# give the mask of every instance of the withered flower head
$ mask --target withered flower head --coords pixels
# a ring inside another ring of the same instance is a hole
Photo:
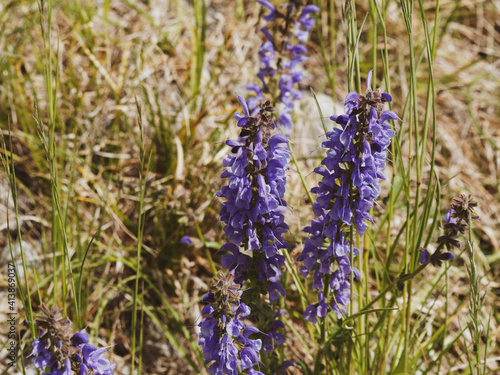
[[[216,374],[239,375],[238,367],[244,374],[264,375],[259,371],[253,369],[254,365],[258,365],[260,361],[258,354],[262,347],[262,341],[258,339],[252,339],[248,337],[260,331],[254,327],[245,325],[243,321],[251,312],[250,308],[240,299],[239,285],[234,283],[234,275],[230,272],[226,277],[220,270],[214,280],[213,292],[206,294],[203,300],[207,304],[202,311],[202,320],[198,325],[200,329],[198,344],[203,347],[203,355],[210,374]]]
[[[39,337],[33,341],[33,349],[30,356],[36,356],[33,360],[34,367],[43,371],[47,375],[70,375],[76,373],[90,375],[112,375],[115,365],[110,363],[104,356],[107,350],[99,347],[99,349],[89,343],[89,336],[84,329],[80,332],[73,334],[71,330],[71,321],[66,317],[62,317],[56,305],[50,309],[44,304],[40,305],[41,313],[37,314],[35,320],[39,330]]]
[[[40,331],[40,336],[38,340],[45,345],[45,349],[50,353],[50,362],[55,364],[59,367],[62,367],[67,357],[69,356],[71,343],[70,341],[72,333],[71,330],[71,322],[67,317],[63,317],[55,305],[50,309],[44,304],[40,305],[41,313],[37,314],[35,321]]]
[[[450,260],[452,260],[456,257],[450,252],[444,252],[443,248],[438,248],[430,257],[430,255],[427,249],[421,248],[420,250],[422,253],[421,259],[420,263],[427,263],[429,260],[433,266],[437,267],[441,267],[443,261]]]
[[[460,197],[454,197],[451,204],[451,207],[445,218],[446,222],[444,226],[444,235],[437,238],[438,248],[431,256],[426,249],[419,249],[423,252],[419,263],[424,264],[430,261],[434,266],[439,267],[441,266],[443,261],[454,259],[454,255],[450,252],[445,252],[444,249],[451,250],[455,247],[460,248],[461,244],[457,237],[459,233],[464,234],[468,230],[469,224],[469,214],[472,219],[478,219],[479,217],[474,211],[478,204],[473,198],[472,195],[461,194]]]
[[[469,219],[469,212],[473,220],[474,219],[478,219],[479,217],[474,210],[478,205],[477,201],[475,201],[472,195],[461,194],[459,197],[454,197],[452,201],[451,208],[453,212],[451,216],[454,218],[462,219],[468,223]]]
[[[215,301],[230,315],[234,312],[231,308],[239,306],[239,301],[242,293],[239,289],[241,285],[234,283],[234,273],[229,273],[226,277],[223,272],[219,270],[217,274],[214,278],[213,295]]]

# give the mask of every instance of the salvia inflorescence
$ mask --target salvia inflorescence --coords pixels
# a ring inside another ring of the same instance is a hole
[[[245,101],[239,96],[243,109],[243,115],[237,113],[235,116],[241,131],[238,139],[225,142],[233,149],[223,162],[226,168],[221,177],[228,179],[227,185],[223,186],[218,195],[226,199],[221,208],[221,220],[226,224],[224,230],[230,242],[222,246],[220,250],[229,252],[222,258],[221,265],[234,273],[235,281],[239,284],[249,281],[251,286],[245,296],[247,303],[260,305],[260,295],[268,295],[270,303],[286,295],[280,280],[285,259],[278,250],[289,247],[282,235],[289,230],[284,220],[284,213],[287,209],[287,204],[283,198],[285,191],[287,165],[290,158],[286,137],[278,133],[273,134],[277,127],[272,118],[273,108],[269,102],[264,103],[257,114],[251,116]],[[269,333],[264,340],[264,351],[268,352],[273,349],[275,342],[282,345],[284,338],[277,329],[284,326],[274,313],[276,321],[269,325]],[[267,309],[267,315],[273,315],[273,310]]]
[[[289,247],[281,235],[289,229],[282,216],[288,206],[283,199],[285,190],[287,165],[290,158],[289,150],[286,146],[288,140],[281,134],[271,134],[275,127],[270,114],[275,110],[266,101],[257,115],[251,117],[244,101],[240,98],[244,108],[244,115],[236,114],[238,124],[242,129],[238,140],[225,142],[233,149],[224,161],[225,170],[221,177],[229,180],[217,195],[226,199],[221,208],[221,219],[226,225],[223,229],[231,242],[225,245],[220,249],[230,251],[222,260],[222,267],[234,270],[236,282],[242,283],[248,279],[251,274],[257,276],[261,285],[266,286],[271,302],[284,295],[283,287],[279,285],[280,269],[284,262],[284,257],[278,253],[279,249]],[[241,247],[252,254],[239,252]]]
[[[45,304],[40,305],[41,313],[36,316],[36,324],[39,330],[39,337],[34,340],[32,352],[30,356],[35,356],[33,363],[37,369],[44,371],[43,375],[70,375],[74,374],[83,375],[112,375],[116,365],[111,363],[104,356],[108,348],[98,348],[89,343],[89,336],[84,329],[80,332],[73,334],[71,328],[71,321],[66,317],[62,316],[55,305],[50,310]]]
[[[459,234],[465,234],[469,227],[469,220],[474,220],[480,218],[475,212],[478,203],[469,195],[462,194],[458,197],[454,197],[449,210],[445,217],[444,234],[437,239],[437,248],[431,256],[427,249],[421,249],[422,253],[420,263],[425,264],[429,262],[436,267],[440,267],[443,261],[452,260],[456,257],[450,252],[454,248],[461,249],[461,243],[457,238]]]
[[[266,39],[259,48],[260,68],[257,76],[261,82],[248,84],[246,89],[254,92],[254,96],[247,99],[249,110],[253,114],[259,111],[258,105],[266,99],[270,99],[279,110],[278,119],[287,136],[291,135],[293,127],[292,115],[296,101],[302,99],[302,93],[298,88],[298,84],[303,80],[305,72],[300,68],[302,63],[307,60],[307,49],[305,45],[309,38],[311,29],[316,25],[313,14],[319,11],[318,7],[314,5],[301,6],[299,1],[286,1],[276,7],[270,2],[266,0],[257,1],[266,8],[267,14],[263,18],[269,22],[269,26],[261,29]]]
[[[241,368],[242,373],[253,375],[264,375],[258,369],[260,361],[258,354],[262,347],[262,340],[250,338],[251,335],[260,332],[254,327],[244,325],[243,320],[249,316],[251,310],[241,299],[242,292],[239,285],[234,282],[234,274],[230,273],[226,277],[220,270],[214,280],[212,291],[206,295],[203,300],[207,304],[202,311],[202,320],[198,325],[200,329],[199,342],[203,349],[203,356],[205,360],[205,365],[209,365],[208,372],[214,375],[238,375]]]
[[[321,146],[327,150],[327,155],[315,172],[322,176],[321,183],[310,191],[318,195],[313,207],[316,217],[304,231],[310,235],[305,242],[303,252],[297,260],[303,262],[301,271],[305,277],[312,272],[314,276],[312,287],[319,290],[319,301],[306,309],[303,317],[312,322],[317,322],[317,317],[324,317],[330,308],[341,318],[350,300],[351,279],[360,278],[360,272],[350,264],[350,258],[359,255],[359,250],[350,242],[355,229],[359,235],[364,234],[368,224],[372,219],[369,213],[380,193],[379,181],[386,178],[383,171],[386,164],[387,150],[395,133],[388,121],[398,119],[397,115],[389,110],[383,110],[383,103],[393,101],[390,95],[371,88],[371,71],[367,79],[367,88],[364,96],[350,91],[345,100],[345,114],[331,117],[339,126],[328,132],[327,139]]]

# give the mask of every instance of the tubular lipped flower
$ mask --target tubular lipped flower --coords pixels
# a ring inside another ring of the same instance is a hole
[[[238,364],[244,374],[264,375],[253,367],[260,363],[258,354],[262,346],[262,341],[258,339],[252,339],[248,337],[259,331],[254,327],[245,325],[242,320],[250,314],[251,310],[241,299],[240,286],[234,282],[234,276],[231,272],[226,278],[220,270],[214,280],[213,292],[206,294],[203,300],[208,304],[202,309],[202,321],[198,324],[200,331],[198,344],[203,347],[203,356],[205,360],[205,365],[209,365],[208,372],[214,375],[238,375]]]
[[[227,179],[227,184],[216,194],[227,199],[222,204],[220,218],[226,224],[224,230],[230,242],[223,245],[220,250],[227,252],[221,261],[222,266],[229,269],[234,275],[235,282],[241,284],[248,282],[249,287],[244,296],[245,301],[251,306],[259,306],[260,321],[264,324],[258,328],[265,334],[263,353],[273,351],[275,342],[279,345],[284,344],[284,325],[266,302],[262,300],[262,295],[268,295],[270,304],[285,296],[285,291],[280,281],[285,260],[279,249],[289,248],[282,235],[289,230],[284,218],[284,213],[287,209],[287,203],[283,198],[285,191],[287,165],[290,159],[290,153],[287,144],[288,140],[281,134],[271,134],[276,127],[271,118],[274,109],[269,102],[264,103],[257,114],[251,115],[245,101],[238,97],[243,107],[243,114],[236,113],[235,117],[241,130],[239,138],[234,141],[229,141],[225,143],[233,149],[224,161],[225,170],[221,177]]]
[[[89,343],[89,335],[83,330],[74,334],[71,333],[71,323],[69,319],[61,316],[56,306],[49,310],[47,306],[43,304],[41,306],[42,313],[37,315],[36,321],[40,334],[38,338],[34,340],[32,353],[29,356],[36,356],[33,361],[35,367],[40,370],[44,370],[44,375],[70,375],[74,374],[85,375],[112,375],[116,365],[109,362],[104,356],[106,352],[106,348],[97,348]]]
[[[327,150],[327,155],[315,172],[322,176],[321,183],[310,191],[318,195],[313,207],[316,217],[304,231],[310,235],[305,242],[303,251],[297,260],[303,262],[301,270],[304,276],[314,272],[313,289],[325,290],[329,293],[320,293],[319,302],[308,307],[304,315],[307,320],[315,322],[317,316],[322,317],[326,315],[326,310],[331,307],[340,319],[350,301],[350,289],[351,271],[355,280],[361,277],[360,271],[350,265],[351,246],[353,252],[352,256],[357,256],[360,250],[352,246],[348,239],[350,232],[355,229],[359,235],[363,235],[368,225],[366,221],[373,222],[369,212],[374,206],[375,199],[380,195],[379,181],[386,178],[383,172],[386,161],[388,148],[395,133],[388,122],[399,118],[393,111],[383,110],[383,104],[392,100],[390,95],[371,88],[371,71],[367,79],[367,88],[364,96],[353,92],[349,93],[345,100],[345,114],[329,117],[340,126],[326,133],[327,139],[321,146]],[[325,278],[328,283],[325,288]]]
[[[421,265],[429,262],[436,267],[440,267],[443,261],[449,260],[453,260],[455,257],[451,250],[455,247],[461,249],[461,244],[457,238],[460,233],[464,234],[469,226],[469,215],[472,220],[478,219],[479,217],[474,210],[477,206],[477,202],[473,199],[471,195],[467,196],[461,193],[460,197],[454,197],[449,210],[445,217],[444,234],[437,239],[438,246],[435,252],[431,256],[427,249],[420,249],[422,253],[420,260]],[[448,252],[445,252],[445,247]]]
[[[244,108],[244,115],[235,114],[238,124],[242,129],[238,140],[225,142],[233,149],[224,161],[225,170],[221,177],[228,179],[228,183],[216,194],[226,199],[221,208],[221,220],[226,224],[224,230],[230,242],[221,247],[221,251],[228,251],[221,261],[224,268],[234,271],[235,281],[240,284],[250,279],[255,283],[254,288],[260,287],[261,294],[268,294],[271,302],[284,295],[284,289],[279,283],[284,260],[283,255],[279,254],[279,249],[290,247],[281,236],[289,229],[283,216],[288,204],[282,199],[285,191],[287,165],[290,158],[289,149],[285,146],[288,141],[282,134],[270,134],[275,127],[269,114],[274,110],[267,101],[256,116],[251,117],[244,99],[238,97]],[[241,252],[241,246],[245,252]]]
[[[260,68],[257,76],[260,80],[262,87],[254,83],[247,85],[246,89],[252,91],[256,94],[246,100],[249,108],[254,115],[258,109],[258,103],[264,100],[264,96],[268,97],[275,105],[280,107],[278,119],[288,137],[291,133],[293,126],[292,115],[296,101],[302,99],[302,92],[297,88],[298,84],[304,77],[304,71],[299,67],[306,59],[307,49],[304,45],[309,38],[310,30],[315,26],[315,20],[312,15],[320,10],[314,5],[298,6],[292,2],[283,2],[280,6],[276,7],[270,2],[266,0],[257,1],[268,10],[264,18],[268,22],[273,22],[270,27],[261,29],[266,39],[261,45],[259,50],[260,62]]]

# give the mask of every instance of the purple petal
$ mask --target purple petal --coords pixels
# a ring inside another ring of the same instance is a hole
[[[191,245],[192,243],[191,238],[188,236],[183,236],[180,241],[182,244]]]
[[[367,76],[367,81],[366,86],[367,90],[372,90],[371,86],[371,82],[373,73],[373,70],[370,70]]]
[[[258,0],[258,3],[268,8],[269,12],[267,15],[263,17],[265,20],[269,22],[275,19],[276,18],[275,11],[275,7],[269,1],[265,0]]]
[[[302,12],[302,14],[312,13],[319,12],[320,10],[320,8],[314,5],[308,5],[306,6],[305,6]]]
[[[315,305],[309,305],[311,306],[307,307],[303,315],[306,320],[313,323],[317,323],[317,318],[316,320],[317,314],[317,306]]]
[[[425,264],[428,263],[429,259],[429,253],[427,249],[424,249],[421,256],[420,262],[421,264]]]
[[[387,110],[383,112],[382,113],[380,117],[380,122],[382,123],[388,120],[395,120],[399,119],[398,115],[392,111],[388,110]]]
[[[383,102],[392,102],[392,96],[390,94],[386,93],[382,93],[381,96],[382,103]]]
[[[272,43],[273,41],[273,39],[270,33],[266,28],[262,28],[261,30],[265,35],[270,42]]]
[[[455,257],[452,253],[448,252],[449,253],[444,253],[441,259],[444,260],[451,260],[455,259]]]
[[[251,115],[249,114],[249,110],[246,102],[242,97],[238,95],[238,99],[239,101],[243,107],[244,112],[246,116],[247,116]]]

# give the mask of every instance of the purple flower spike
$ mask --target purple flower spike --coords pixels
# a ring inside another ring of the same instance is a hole
[[[369,213],[380,193],[379,181],[385,178],[383,172],[386,162],[387,150],[395,133],[388,121],[399,118],[393,111],[383,111],[382,95],[378,89],[372,92],[371,83],[373,71],[369,71],[367,79],[367,89],[364,96],[352,91],[347,95],[344,107],[346,114],[330,116],[330,119],[340,126],[334,128],[326,134],[327,138],[322,145],[327,151],[327,156],[322,162],[323,167],[316,168],[315,172],[322,176],[321,182],[310,191],[318,196],[312,210],[318,218],[311,221],[311,225],[303,230],[311,235],[306,239],[302,253],[297,260],[303,262],[301,272],[306,276],[313,273],[312,289],[324,290],[325,279],[329,279],[330,293],[319,292],[318,303],[308,307],[304,313],[305,319],[314,322],[319,317],[325,316],[331,307],[339,319],[345,312],[345,308],[350,302],[350,281],[352,272],[354,280],[360,279],[361,273],[350,264],[350,255],[357,256],[360,251],[349,243],[350,231],[356,230],[359,235],[363,235],[368,226],[373,220]]]
[[[198,325],[200,329],[198,344],[203,347],[203,356],[205,360],[205,365],[210,365],[207,371],[211,374],[219,374],[238,375],[238,364],[242,370],[253,371],[253,367],[260,363],[258,353],[262,345],[260,340],[249,339],[250,334],[259,332],[255,327],[246,327],[242,321],[250,314],[250,309],[241,299],[241,291],[239,291],[239,285],[234,283],[234,275],[230,273],[227,277],[220,270],[214,281],[213,292],[209,293],[212,297],[205,299],[211,303],[202,310],[202,320]]]
[[[222,266],[234,271],[236,281],[242,284],[247,278],[247,273],[250,268],[257,267],[261,270],[259,282],[267,282],[270,300],[274,301],[285,294],[283,287],[279,283],[284,260],[278,251],[289,246],[282,237],[288,230],[283,214],[288,206],[283,199],[285,190],[287,165],[290,159],[290,154],[286,144],[288,140],[281,134],[271,134],[274,127],[269,111],[273,109],[266,103],[255,116],[245,116],[247,121],[243,126],[238,142],[230,143],[233,152],[224,161],[228,169],[222,174],[222,178],[228,178],[228,183],[216,195],[225,198],[221,210],[221,221],[226,224],[224,230],[231,243],[225,244],[220,250],[229,252],[222,258]],[[247,250],[254,251],[256,255],[250,257],[241,253],[239,249],[242,245]]]
[[[307,49],[304,45],[309,38],[311,29],[315,26],[315,20],[312,14],[320,11],[316,5],[307,5],[302,8],[291,2],[285,2],[281,5],[287,8],[281,13],[269,0],[258,0],[258,3],[265,7],[268,13],[263,17],[270,25],[261,29],[266,39],[259,48],[260,68],[257,76],[261,82],[262,89],[257,89],[255,84],[247,85],[247,89],[255,92],[255,95],[247,99],[247,104],[252,115],[257,114],[259,104],[264,100],[264,96],[270,97],[270,92],[275,92],[276,83],[279,89],[278,98],[272,98],[278,108],[279,101],[284,105],[278,115],[280,123],[286,135],[291,136],[293,129],[293,122],[292,118],[295,102],[301,99],[303,93],[297,89],[298,83],[304,79],[304,72],[300,67],[306,59]],[[240,126],[244,126],[246,120],[238,118]],[[286,48],[282,52],[278,47],[284,44]]]
[[[282,237],[289,229],[283,217],[288,205],[284,199],[287,165],[290,159],[290,153],[287,145],[288,139],[281,134],[271,134],[276,130],[271,115],[273,109],[267,101],[262,106],[252,109],[252,115],[244,115],[245,123],[241,123],[241,115],[234,116],[242,126],[238,140],[225,142],[232,150],[223,163],[226,168],[221,177],[227,179],[227,184],[216,194],[223,199],[220,217],[225,224],[224,231],[230,242],[223,245],[220,250],[225,254],[220,262],[222,266],[230,270],[235,283],[240,285],[248,281],[250,290],[258,288],[261,292],[267,293],[270,304],[285,296],[285,290],[280,283],[285,257],[280,254],[280,250],[289,246]],[[240,321],[230,320],[224,323],[225,335],[231,339],[237,338],[238,342],[250,346],[240,354],[241,364],[249,374],[253,373],[254,353],[260,350],[272,351],[276,345],[282,345],[285,339],[282,322],[269,316],[269,324],[265,327],[259,327],[265,336],[262,340],[247,338],[252,332],[245,331]],[[221,365],[226,362],[215,354],[220,352],[221,333],[215,340],[216,328],[221,324],[207,318],[200,326],[204,338],[200,338],[200,343],[204,348],[204,356],[208,365],[210,357]],[[251,313],[249,308],[245,311],[236,311],[241,319]],[[205,310],[202,315],[219,316],[217,311]],[[207,299],[215,309],[217,296]],[[249,272],[257,272],[257,278],[249,280]],[[250,89],[258,93],[258,87],[251,85]],[[215,371],[220,367],[212,365],[208,369]],[[248,250],[254,254],[248,256]],[[240,307],[245,306],[241,300]],[[256,298],[255,294],[248,298]]]
[[[225,142],[232,150],[222,163],[226,169],[221,176],[227,182],[216,195],[222,199],[220,218],[225,225],[224,230],[229,242],[220,249],[224,255],[221,261],[222,266],[230,271],[238,284],[248,283],[248,288],[243,297],[250,305],[263,303],[268,307],[258,321],[267,322],[258,328],[264,337],[258,342],[249,338],[245,332],[236,336],[240,326],[232,321],[225,322],[227,341],[226,348],[230,347],[228,343],[236,337],[238,342],[249,346],[239,354],[225,355],[208,369],[210,373],[232,374],[233,368],[239,367],[245,374],[261,374],[252,367],[255,363],[254,353],[261,347],[266,353],[285,342],[284,323],[272,315],[280,299],[285,297],[285,290],[280,283],[285,260],[280,250],[290,248],[283,236],[289,229],[283,214],[289,209],[284,198],[287,172],[290,159],[287,136],[293,132],[293,115],[296,102],[303,97],[297,85],[304,79],[305,73],[301,65],[307,60],[305,43],[315,23],[312,13],[320,10],[315,6],[302,6],[295,2],[286,2],[278,6],[267,0],[257,0],[264,9],[264,20],[271,22],[262,28],[263,40],[258,52],[260,63],[257,75],[258,81],[245,86],[252,95],[245,100],[238,96],[244,112],[234,114],[241,131],[237,140]],[[204,347],[204,356],[207,361],[220,353],[220,335],[216,346],[212,343],[214,326],[208,321],[201,327],[206,338],[199,340]],[[278,372],[279,368],[274,365],[269,369],[270,373]],[[286,136],[282,135],[278,126],[282,127]],[[274,116],[275,107],[280,109]]]
[[[33,345],[33,350],[30,356],[36,355],[33,361],[34,367],[45,372],[46,375],[73,375],[75,370],[78,375],[92,374],[97,375],[112,375],[116,365],[109,362],[104,356],[107,350],[106,348],[97,348],[89,343],[89,336],[84,329],[72,335],[70,327],[71,323],[68,318],[63,318],[55,306],[49,310],[46,305],[42,304],[41,307],[42,313],[38,314],[35,321],[40,330],[40,337],[34,340]],[[50,367],[50,372],[46,369]]]
[[[434,267],[440,267],[443,261],[447,261],[455,259],[454,253],[444,251],[456,248],[461,248],[461,244],[457,237],[460,233],[465,234],[468,228],[470,219],[474,220],[479,218],[475,211],[478,204],[471,195],[462,194],[458,197],[454,197],[450,208],[445,217],[444,234],[437,239],[438,246],[435,252],[431,256],[424,250],[426,264],[429,260]],[[425,258],[423,254],[421,258]]]

